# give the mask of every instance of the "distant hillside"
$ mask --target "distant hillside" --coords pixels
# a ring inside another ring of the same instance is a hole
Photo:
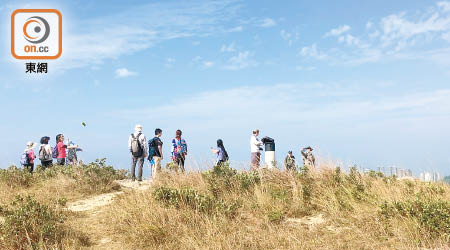
[[[0,170],[0,249],[34,249],[39,248],[80,249],[407,249],[434,248],[447,249],[450,245],[450,186],[444,183],[429,183],[391,178],[374,172],[364,176],[352,168],[349,173],[343,173],[338,167],[314,171],[302,168],[298,173],[263,170],[256,172],[238,172],[227,166],[217,167],[203,173],[191,173],[183,175],[165,171],[157,181],[139,184],[126,179],[126,174],[106,165],[103,160],[80,167],[58,167],[31,175],[17,169]]]

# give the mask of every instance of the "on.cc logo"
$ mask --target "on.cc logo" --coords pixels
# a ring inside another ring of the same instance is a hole
[[[11,16],[11,53],[14,58],[19,59],[33,60],[42,59],[46,60],[51,59],[56,59],[60,57],[62,53],[62,17],[60,12],[55,9],[16,9]]]
[[[38,16],[34,16],[29,18],[28,18],[26,22],[23,27],[23,32],[26,40],[32,43],[36,44],[44,42],[48,37],[50,33],[50,27],[48,23],[44,18]]]

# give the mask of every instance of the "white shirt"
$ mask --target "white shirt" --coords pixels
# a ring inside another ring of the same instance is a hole
[[[264,144],[254,135],[252,135],[250,139],[251,154],[252,153],[256,153],[260,151],[259,148]]]

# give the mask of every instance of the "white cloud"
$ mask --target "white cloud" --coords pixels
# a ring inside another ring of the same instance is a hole
[[[440,1],[442,2],[438,2],[437,5],[438,7],[443,8],[441,9],[445,12],[449,12],[450,10],[450,2],[446,1]]]
[[[228,45],[222,45],[221,49],[219,50],[222,52],[233,52],[237,49],[235,49],[235,44],[234,42]]]
[[[272,27],[277,25],[276,24],[275,20],[274,20],[270,18],[265,18],[264,20],[263,18],[261,25],[259,26],[266,28]]]
[[[298,67],[297,65],[295,69],[298,71],[311,71],[316,70],[316,67],[312,66],[303,66],[299,65]]]
[[[343,25],[331,30],[324,35],[325,37],[334,36],[338,36],[350,30],[351,29],[350,26],[346,25]]]
[[[113,115],[128,116],[132,119],[136,117],[147,117],[156,113],[161,114],[161,119],[170,120],[174,117],[197,124],[208,120],[208,124],[225,122],[221,126],[232,127],[251,127],[255,124],[266,124],[293,122],[319,122],[327,125],[326,121],[345,120],[351,123],[363,117],[370,117],[367,123],[375,122],[380,119],[388,120],[394,117],[417,118],[424,124],[428,123],[427,117],[446,115],[450,112],[450,89],[444,89],[425,92],[409,93],[394,95],[385,95],[381,97],[374,95],[370,98],[360,99],[361,90],[351,90],[351,86],[345,87],[340,85],[313,83],[311,84],[279,84],[263,86],[247,86],[229,89],[202,92],[187,98],[177,98],[164,105],[134,110],[119,110]],[[210,103],[216,103],[220,99],[221,106],[227,108],[221,110],[221,115],[217,117],[217,106]],[[306,97],[299,99],[300,94]],[[265,108],[260,108],[263,103]],[[271,119],[266,119],[269,114]],[[322,102],[325,98],[328,102]],[[308,93],[307,97],[303,93]],[[242,103],[247,103],[243,107]],[[240,120],[237,125],[236,120]],[[193,119],[193,110],[195,119]]]
[[[283,40],[287,41],[289,46],[292,46],[293,43],[299,39],[299,34],[300,33],[296,32],[291,33],[284,30],[281,30],[280,32],[280,36],[281,36]]]
[[[210,61],[205,61],[204,60],[203,65],[205,69],[207,68],[210,68],[214,66],[214,62]]]
[[[449,32],[442,34],[442,38],[447,41],[450,42],[450,32]]]
[[[212,61],[204,60],[201,56],[197,56],[192,59],[193,64],[197,66],[198,68],[203,69],[207,69],[212,67],[216,64]]]
[[[351,28],[347,25],[342,25],[326,33],[324,37],[335,36],[338,43],[346,45],[345,47],[333,46],[319,50],[315,44],[303,48],[301,54],[304,56],[316,59],[323,59],[326,54],[329,63],[334,64],[359,64],[384,60],[405,60],[418,59],[433,60],[433,62],[440,64],[449,65],[447,60],[441,58],[446,56],[450,57],[450,54],[425,58],[422,55],[430,53],[435,55],[435,51],[440,51],[448,54],[446,45],[441,43],[434,43],[435,41],[450,40],[450,13],[447,9],[450,4],[450,2],[439,2],[434,6],[429,8],[425,11],[415,13],[414,15],[403,12],[380,18],[379,22],[368,21],[366,24],[366,29],[364,33],[357,35],[347,33]]]
[[[328,58],[328,55],[322,52],[320,52],[317,48],[317,46],[314,42],[314,44],[310,46],[304,47],[301,49],[300,54],[304,57],[311,57],[319,60],[323,60]]]
[[[192,1],[188,3],[175,3],[169,2],[145,4],[128,8],[120,12],[106,16],[101,16],[91,19],[82,19],[83,21],[71,20],[73,29],[64,34],[63,54],[56,66],[63,69],[99,65],[108,59],[116,60],[122,56],[132,54],[152,47],[161,42],[173,39],[189,37],[204,37],[229,32],[239,6],[234,5],[232,0],[222,1]],[[233,31],[243,30],[242,25],[231,29]]]
[[[252,58],[253,54],[248,51],[243,51],[245,52],[240,52],[235,56],[231,57],[229,60],[229,65],[225,66],[224,69],[231,70],[238,70],[256,66],[257,64]]]
[[[133,76],[137,75],[137,73],[132,71],[127,70],[129,69],[124,68],[120,68],[115,71],[116,75],[116,77],[120,78],[125,77]]]
[[[243,31],[243,27],[241,26],[236,26],[236,27],[229,29],[228,32],[242,32]]]
[[[166,68],[171,68],[176,60],[174,58],[168,57],[170,58],[166,58],[166,60],[165,64],[164,64]]]

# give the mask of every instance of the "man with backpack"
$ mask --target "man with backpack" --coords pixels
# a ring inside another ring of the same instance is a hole
[[[136,164],[138,164],[138,176],[137,180],[142,181],[143,168],[144,160],[146,156],[147,152],[146,138],[144,134],[142,132],[142,126],[140,125],[136,125],[135,128],[135,132],[130,135],[128,143],[129,150],[131,154],[132,161],[131,170],[132,177],[132,181],[136,180],[135,172]]]
[[[148,145],[149,151],[148,159],[149,161],[153,160],[152,178],[156,178],[159,174],[161,170],[161,162],[163,159],[163,154],[162,147],[163,143],[160,138],[162,135],[162,131],[160,128],[156,128],[158,129],[155,129],[155,137],[150,140],[149,139]]]

